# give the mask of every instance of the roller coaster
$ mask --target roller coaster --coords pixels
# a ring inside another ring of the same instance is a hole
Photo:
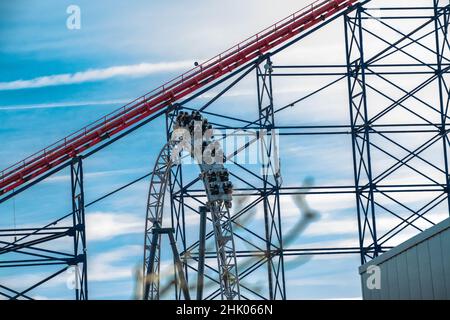
[[[240,297],[237,267],[231,220],[229,209],[232,203],[232,184],[229,180],[229,174],[223,165],[223,153],[219,144],[212,140],[213,134],[211,125],[196,110],[190,115],[181,111],[176,119],[174,128],[176,134],[171,140],[161,151],[152,174],[150,186],[146,226],[144,266],[143,267],[144,299],[159,299],[159,293],[160,247],[161,235],[157,233],[163,222],[164,200],[169,178],[171,167],[180,162],[180,153],[185,149],[179,146],[183,144],[199,164],[201,174],[208,200],[206,210],[211,213],[211,219],[213,226],[219,272],[219,277],[222,297],[231,300]],[[187,288],[182,269],[179,269],[179,276],[182,280],[182,287]],[[199,133],[201,138],[197,140],[192,138],[196,136],[195,131]],[[185,298],[189,298],[189,291],[185,289],[184,294]],[[178,250],[174,250],[174,260],[178,258]],[[200,263],[199,269],[204,268],[204,258]],[[204,233],[199,239],[204,243],[205,237]],[[176,264],[181,268],[181,261],[176,260]],[[202,290],[200,282],[198,290]]]

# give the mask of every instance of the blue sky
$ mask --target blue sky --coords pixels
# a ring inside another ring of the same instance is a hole
[[[210,57],[310,2],[287,0],[281,4],[276,0],[222,1],[190,0],[165,2],[147,1],[41,1],[33,3],[20,1],[0,2],[0,137],[3,142],[0,152],[0,168],[4,168],[59,139],[188,69],[197,61]],[[133,294],[133,269],[141,263],[146,194],[147,180],[87,209],[90,297],[96,299],[130,299]],[[85,161],[85,188],[87,202],[150,171],[157,153],[164,141],[164,121],[159,119]],[[352,183],[351,151],[350,138],[346,136],[314,136],[303,138],[282,138],[280,144],[285,185],[298,185],[305,177],[312,176],[319,185],[348,185]],[[360,298],[358,256],[314,257],[305,264],[287,269],[288,297],[305,299]],[[0,206],[0,226],[6,227],[32,225],[40,225],[70,210],[68,172],[61,173]],[[321,213],[321,219],[306,230],[291,246],[357,246],[357,228],[353,196],[349,195],[326,196],[308,196],[311,205]],[[348,120],[345,82],[280,115],[279,124],[346,124]],[[339,20],[274,59],[281,63],[344,63],[344,55],[342,21]],[[220,100],[213,109],[244,117],[254,117],[256,106],[254,79],[248,79],[236,88],[233,94]],[[280,106],[314,89],[328,79],[312,81],[275,82],[280,94],[275,101]],[[30,271],[0,270],[0,282],[22,286],[47,270]],[[64,286],[64,279],[33,294],[39,298],[71,298],[74,294]],[[81,30],[66,29],[66,9],[71,3],[81,7]],[[283,225],[288,229],[301,215],[290,198],[283,203]],[[255,220],[254,228],[262,228],[261,220]],[[189,233],[196,234],[195,226],[191,225]],[[258,279],[250,279],[249,283],[256,283]]]

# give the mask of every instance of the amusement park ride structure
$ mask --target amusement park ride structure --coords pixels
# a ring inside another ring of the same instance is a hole
[[[442,204],[449,211],[449,174],[447,150],[449,146],[447,122],[450,88],[447,84],[449,57],[448,29],[450,5],[441,0],[433,0],[430,7],[398,7],[376,8],[388,14],[376,18],[368,4],[377,1],[335,0],[319,0],[230,49],[45,149],[0,172],[0,204],[66,168],[71,171],[72,209],[70,213],[42,227],[0,230],[0,268],[31,266],[62,265],[60,270],[22,291],[0,284],[0,295],[12,299],[31,299],[30,292],[75,265],[78,271],[75,299],[88,299],[88,280],[85,226],[85,208],[150,176],[145,235],[143,273],[143,299],[158,299],[160,295],[160,252],[162,240],[167,233],[171,244],[176,280],[174,284],[175,299],[189,299],[192,291],[189,274],[197,273],[197,299],[286,299],[285,257],[326,254],[359,254],[361,263],[368,261],[391,248],[397,236],[408,227],[423,230],[419,222],[435,223],[426,214]],[[355,196],[359,246],[293,249],[285,247],[289,237],[283,238],[281,198],[292,195],[349,193]],[[152,172],[89,203],[84,201],[83,161],[158,117],[165,117],[167,141],[158,157]],[[346,186],[284,186],[275,133],[286,136],[345,135],[351,137],[354,177],[354,184]],[[337,126],[279,126],[276,121],[277,114],[298,104],[339,82],[347,82],[350,124]],[[316,31],[339,19],[343,19],[346,62],[341,65],[274,65],[272,57],[294,45],[300,45],[303,38],[313,36]],[[209,107],[251,73],[256,75],[258,102],[258,117],[251,121],[210,111]],[[305,77],[309,76],[335,76],[336,80],[284,106],[275,106],[273,80],[277,77]],[[212,145],[209,155],[224,162],[207,163],[195,156],[195,145],[190,155],[198,162],[199,175],[188,182],[183,174],[183,165],[176,159],[182,139],[173,139],[175,132],[181,129],[192,133],[197,127],[202,132],[201,153]],[[228,129],[255,133],[254,139],[227,155],[219,148],[218,137],[203,134],[213,128]],[[260,144],[262,163],[258,170],[252,170],[234,161],[233,157],[253,144]],[[200,215],[199,238],[189,243],[184,218],[188,210]],[[264,230],[254,230],[244,224],[242,219],[258,206],[263,206]],[[419,121],[415,122],[383,122],[384,116],[395,109],[403,109]],[[261,293],[241,281],[264,268],[266,286]],[[412,136],[425,132],[431,137],[413,148],[389,136],[393,134]],[[417,182],[389,182],[390,175],[405,167],[422,179]],[[398,36],[394,39],[384,38],[369,29],[365,21],[375,19]],[[419,208],[413,208],[395,196],[400,193],[429,195]],[[69,254],[50,248],[52,241],[65,237],[73,238],[73,253]],[[392,80],[389,76],[427,77],[415,88],[406,88]],[[377,217],[380,211],[396,217],[400,223],[379,228]],[[373,155],[376,150],[393,161],[393,165],[380,169],[374,165]],[[251,203],[230,214],[232,200],[241,196],[251,197]],[[424,151],[441,144],[438,165],[423,156]],[[381,91],[370,81],[374,78],[396,88],[401,95]],[[384,47],[376,52],[370,51],[366,39],[371,36],[384,43]],[[386,107],[372,106],[369,97],[374,92],[389,102]],[[200,103],[196,98],[221,86],[225,86],[207,102]],[[398,29],[395,22],[408,19],[415,27],[406,33]],[[428,102],[420,94],[423,88],[434,87],[434,101]],[[412,46],[419,47],[429,55],[425,58],[417,57],[407,51]],[[429,118],[410,105],[410,101],[433,112]],[[378,200],[382,197],[407,213],[401,214]],[[432,175],[417,168],[417,160],[438,173]],[[205,250],[206,239],[214,239],[215,250]],[[393,145],[407,154],[403,157],[390,151]],[[2,259],[11,255],[23,255],[23,259]],[[68,227],[57,226],[61,221],[71,221]],[[206,222],[211,221],[212,231],[206,232]],[[403,61],[389,59],[400,54]],[[164,226],[163,218],[169,220],[170,228]],[[212,285],[204,288],[205,278]],[[190,200],[196,201],[198,207],[192,207]],[[244,186],[233,187],[235,180]],[[380,139],[391,145],[381,144]]]

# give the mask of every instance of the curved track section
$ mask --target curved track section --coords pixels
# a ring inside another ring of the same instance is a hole
[[[144,272],[144,299],[159,300],[159,287],[160,281],[159,277],[160,271],[160,245],[161,235],[158,235],[158,241],[154,255],[151,254],[151,249],[153,233],[152,232],[153,229],[162,226],[164,203],[167,185],[170,180],[170,172],[172,165],[170,158],[170,145],[168,142],[162,149],[158,157],[152,174],[151,179],[147,203],[147,210],[145,228],[144,253],[144,264],[143,268]]]
[[[223,152],[218,142],[214,140],[211,124],[198,112],[194,111],[190,114],[181,111],[177,117],[171,141],[163,147],[157,159],[151,179],[148,200],[145,233],[143,274],[144,278],[144,299],[159,300],[160,266],[160,238],[153,237],[153,232],[156,228],[160,228],[163,222],[164,204],[165,194],[170,181],[170,172],[172,167],[180,164],[180,155],[183,150],[188,151],[199,165],[201,178],[204,185],[207,198],[206,206],[211,214],[211,218],[214,233],[221,293],[221,298],[227,300],[240,299],[239,283],[234,239],[229,209],[231,208],[233,187],[229,179],[229,174],[223,163]],[[152,252],[152,245],[157,249]],[[157,243],[151,243],[156,239]]]

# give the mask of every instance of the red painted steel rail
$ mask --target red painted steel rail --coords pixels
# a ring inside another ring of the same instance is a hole
[[[200,88],[265,53],[269,50],[285,42],[300,33],[323,21],[357,2],[357,0],[319,0],[296,12],[266,29],[183,74],[98,120],[44,149],[9,167],[0,172],[0,196],[11,191],[27,182],[32,180],[102,141],[147,118],[156,112],[168,107],[176,101],[192,93]]]

